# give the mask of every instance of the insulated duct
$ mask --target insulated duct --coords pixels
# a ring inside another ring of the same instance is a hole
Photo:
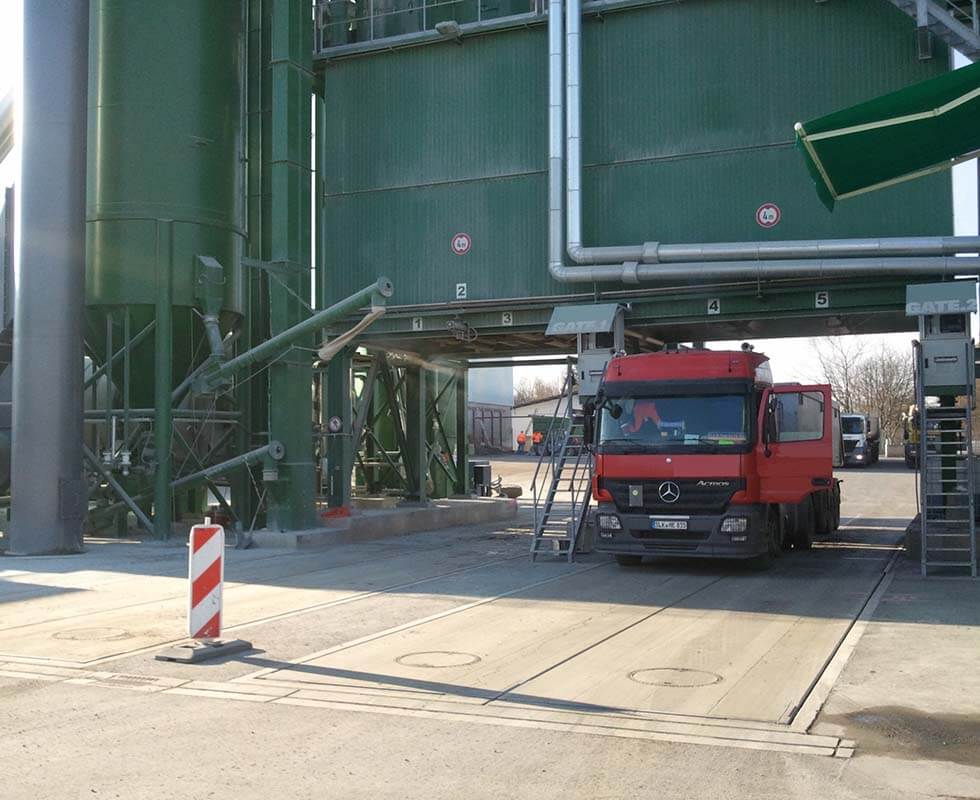
[[[557,281],[571,283],[616,282],[631,284],[642,282],[696,282],[721,279],[748,280],[794,277],[857,277],[880,274],[953,276],[977,271],[980,259],[949,258],[958,253],[980,253],[980,237],[916,237],[760,242],[730,242],[695,244],[666,244],[651,242],[627,246],[585,247],[582,243],[581,75],[581,0],[549,0],[548,25],[549,57],[549,272]],[[674,269],[662,265],[671,263],[685,265]],[[566,252],[569,259],[578,266],[565,264]]]

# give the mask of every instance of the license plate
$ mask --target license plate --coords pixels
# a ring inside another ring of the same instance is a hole
[[[651,519],[651,528],[661,530],[688,530],[688,520],[683,520]]]

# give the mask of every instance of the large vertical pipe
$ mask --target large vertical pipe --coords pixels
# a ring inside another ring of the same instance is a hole
[[[24,3],[23,135],[19,257],[14,330],[14,360],[11,554],[35,554],[80,551],[85,504],[82,456],[83,364],[82,327],[85,263],[85,210],[89,0],[32,0]]]
[[[155,341],[155,413],[154,426],[156,463],[154,505],[154,527],[156,538],[163,540],[169,539],[172,532],[173,491],[171,486],[172,470],[173,411],[172,407],[173,335],[173,269],[174,225],[172,221],[162,220],[157,222],[156,257],[156,273],[157,287]]]

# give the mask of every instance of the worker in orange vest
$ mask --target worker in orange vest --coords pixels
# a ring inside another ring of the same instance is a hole
[[[651,400],[638,400],[635,404],[632,416],[632,420],[621,425],[621,429],[626,432],[632,434],[638,434],[645,424],[650,423],[656,428],[659,428],[661,421],[655,402]]]
[[[533,451],[534,455],[540,455],[540,447],[543,440],[543,436],[540,431],[534,431],[532,435]]]
[[[518,454],[524,454],[525,452],[527,438],[525,433],[522,429],[517,435],[516,439],[517,443],[517,450]]]

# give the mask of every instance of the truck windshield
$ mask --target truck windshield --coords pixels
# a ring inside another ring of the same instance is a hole
[[[699,395],[623,397],[611,399],[603,406],[599,434],[599,446],[606,452],[636,450],[678,451],[697,448],[712,450],[733,448],[742,449],[748,441],[749,430],[746,395],[738,394],[726,395]]]
[[[862,417],[846,416],[842,416],[841,421],[842,433],[847,434],[864,434],[864,423]]]

